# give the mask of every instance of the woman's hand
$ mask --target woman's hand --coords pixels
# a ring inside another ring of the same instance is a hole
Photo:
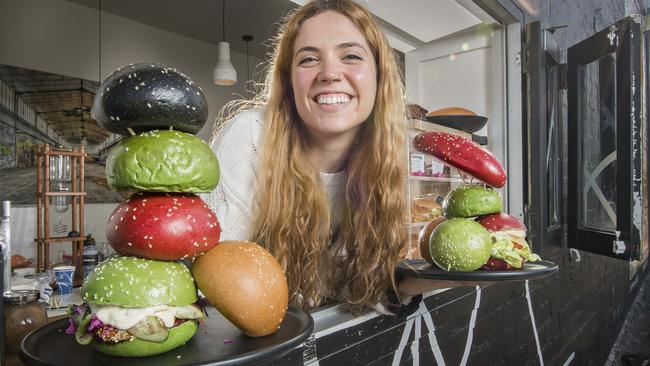
[[[397,286],[400,296],[407,297],[413,296],[438,289],[461,287],[468,286],[474,287],[475,286],[485,286],[493,284],[495,281],[464,281],[442,280],[424,279],[412,277],[404,277]]]

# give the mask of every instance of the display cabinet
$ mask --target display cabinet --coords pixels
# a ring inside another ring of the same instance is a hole
[[[402,256],[409,259],[420,257],[418,246],[418,237],[421,230],[434,218],[442,215],[442,201],[449,191],[465,182],[469,182],[471,178],[461,176],[457,170],[441,163],[430,155],[424,154],[415,150],[412,143],[415,136],[420,133],[428,131],[440,131],[458,135],[472,140],[472,134],[465,132],[417,119],[408,119],[408,175],[405,179],[406,186],[407,216],[405,226],[408,237],[408,244],[402,252]]]

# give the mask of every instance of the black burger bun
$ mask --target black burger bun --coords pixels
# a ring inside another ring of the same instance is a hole
[[[202,90],[185,75],[173,69],[157,63],[142,63],[125,66],[117,70],[104,80],[100,86],[94,101],[94,109],[95,119],[105,128],[111,132],[130,137],[129,127],[133,132],[143,132],[158,129],[167,129],[172,128],[179,131],[195,134],[201,129],[207,120],[208,114],[208,108],[206,99]]]

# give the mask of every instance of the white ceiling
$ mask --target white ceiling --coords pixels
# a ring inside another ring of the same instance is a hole
[[[101,0],[101,7],[102,11],[123,17],[158,28],[216,45],[222,40],[222,0]],[[250,44],[250,54],[264,60],[267,50],[268,40],[276,34],[279,25],[278,21],[298,5],[288,0],[225,0],[225,36],[232,49],[245,54],[246,50],[246,44],[242,39],[242,35],[251,35],[255,38]],[[72,2],[96,9],[100,6],[100,0],[67,0]]]
[[[358,0],[371,10],[380,20],[391,45],[403,52],[408,52],[428,42],[471,27],[481,23],[484,14],[473,15],[477,8],[470,0]],[[101,0],[101,12],[106,12],[209,43],[216,44],[222,40],[222,0]],[[268,50],[269,40],[276,34],[279,22],[290,10],[306,2],[308,0],[225,0],[226,39],[235,51],[246,53],[246,44],[242,39],[243,34],[253,35],[254,39],[249,46],[251,55],[264,59]],[[100,0],[67,0],[97,9],[100,5]],[[473,8],[473,13],[466,9]]]
[[[367,3],[368,7],[374,14],[425,43],[476,25],[480,23],[479,19],[453,0],[411,0],[405,1],[383,0],[372,0]]]
[[[404,52],[409,52],[424,44],[474,26],[482,22],[477,15],[485,20],[485,14],[481,11],[476,15],[467,9],[471,7],[474,11],[481,10],[476,6],[471,6],[471,0],[404,0],[400,1],[390,0],[358,0],[377,16],[383,23],[385,33],[392,47]],[[307,0],[290,0],[301,5],[307,2]]]

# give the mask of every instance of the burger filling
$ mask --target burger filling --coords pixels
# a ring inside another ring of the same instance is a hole
[[[113,305],[105,305],[85,303],[79,306],[71,306],[68,311],[70,325],[66,330],[66,334],[75,334],[78,343],[87,344],[91,342],[93,337],[105,343],[115,343],[132,340],[136,338],[154,342],[163,342],[169,337],[169,329],[179,325],[188,320],[202,320],[206,317],[199,303],[182,306],[175,306],[161,305],[138,308],[130,308]]]
[[[538,255],[533,253],[525,239],[525,231],[516,229],[491,232],[492,241],[491,258],[497,259],[505,262],[509,268],[521,269],[527,261],[533,262],[541,259]]]

